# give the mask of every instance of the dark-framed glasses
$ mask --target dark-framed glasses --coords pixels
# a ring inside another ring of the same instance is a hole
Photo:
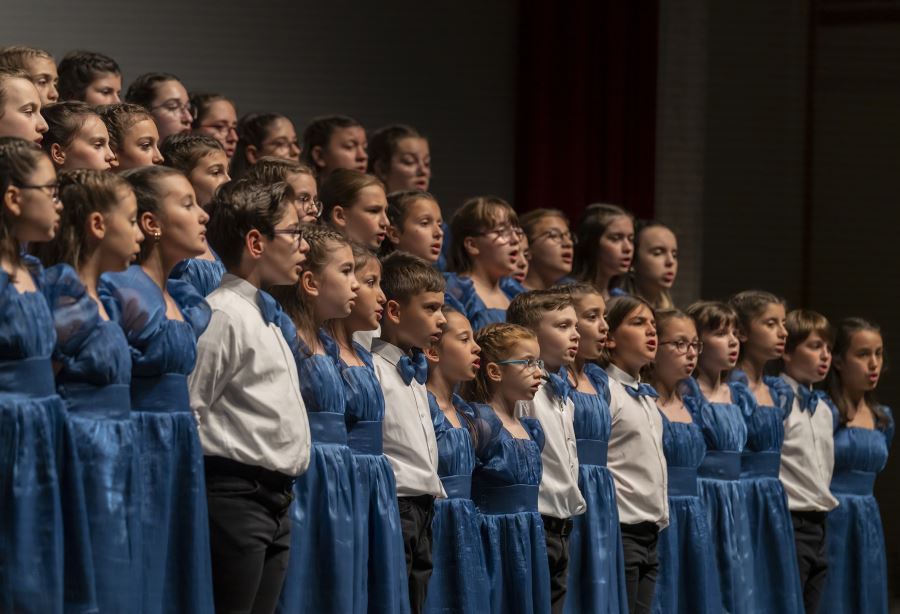
[[[703,343],[700,341],[689,342],[682,339],[680,340],[660,342],[660,345],[670,345],[678,355],[686,354],[689,350],[693,350],[698,355],[703,351]]]
[[[317,198],[305,193],[301,193],[296,196],[297,201],[303,209],[305,213],[313,215],[318,219],[321,215],[323,210],[323,202]]]
[[[60,203],[59,192],[59,184],[55,182],[47,184],[41,185],[15,184],[17,188],[23,189],[40,190],[49,196],[53,203]]]
[[[294,251],[298,250],[303,238],[303,230],[301,226],[296,228],[284,229],[276,229],[272,232],[277,235],[285,235],[291,237],[293,240],[292,246]]]

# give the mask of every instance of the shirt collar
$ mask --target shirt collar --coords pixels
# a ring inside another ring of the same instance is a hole
[[[379,338],[373,340],[372,345],[372,354],[376,353],[386,360],[391,364],[395,366],[399,363],[401,357],[405,355],[402,349],[394,345]]]
[[[781,377],[792,389],[795,393],[801,385],[798,381],[794,379],[785,373],[781,373]]]
[[[259,289],[245,279],[234,275],[230,273],[224,273],[220,286],[237,294],[243,298],[253,306],[253,308],[261,313],[261,311],[257,303],[257,296]]]
[[[608,375],[623,385],[636,389],[639,388],[640,383],[640,379],[632,377],[631,375],[625,372],[614,364],[610,364],[606,369]]]

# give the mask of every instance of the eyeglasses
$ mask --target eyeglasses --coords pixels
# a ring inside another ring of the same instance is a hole
[[[519,241],[525,237],[524,232],[521,228],[514,226],[501,226],[496,228],[478,233],[474,236],[483,236],[488,237],[493,236],[493,240],[498,242],[503,241],[510,242],[515,236]]]
[[[684,340],[678,340],[674,341],[659,342],[661,343],[658,345],[671,345],[677,354],[681,355],[687,353],[689,349],[694,350],[699,355],[703,349],[703,343],[699,341],[693,342],[688,342]]]
[[[301,194],[297,195],[296,199],[300,204],[305,212],[314,215],[317,219],[321,216],[323,209],[323,202],[317,198],[305,193]]]
[[[206,128],[211,130],[218,135],[226,136],[232,132],[237,133],[237,124],[219,123],[216,124],[203,124],[198,127],[202,128]]]
[[[525,365],[523,370],[532,372],[536,370],[544,371],[544,361],[539,359],[512,359],[508,360],[499,361],[495,364],[502,365]]]
[[[59,184],[55,182],[50,184],[40,185],[17,184],[16,187],[23,189],[35,189],[43,191],[48,195],[53,203],[60,203],[59,192]]]
[[[193,108],[190,102],[182,103],[176,100],[169,100],[165,102],[151,107],[150,110],[162,109],[174,115],[181,113],[185,113],[193,118]]]
[[[533,241],[536,242],[541,239],[545,238],[558,244],[568,243],[577,244],[577,238],[571,231],[563,232],[556,229],[551,229],[535,237]]]
[[[298,228],[286,229],[276,229],[272,232],[277,235],[288,235],[293,237],[293,241],[292,245],[294,251],[298,250],[300,246],[303,239],[303,229],[299,227]]]

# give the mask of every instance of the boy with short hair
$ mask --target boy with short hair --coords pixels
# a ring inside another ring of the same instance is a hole
[[[206,298],[212,310],[210,323],[198,342],[196,366],[189,379],[191,405],[197,417],[205,461],[214,597],[217,611],[274,612],[287,568],[290,540],[289,510],[294,479],[308,468],[311,438],[291,345],[297,334],[275,300],[260,288],[296,283],[309,246],[304,242],[291,188],[282,182],[263,187],[239,180],[223,187],[215,201],[207,231],[209,241],[227,269],[219,287]]]
[[[387,299],[381,324],[381,337],[373,341],[372,348],[374,368],[384,394],[385,412],[383,427],[383,449],[395,473],[402,533],[407,564],[410,604],[413,613],[423,612],[429,578],[432,572],[431,549],[431,526],[434,510],[434,498],[446,496],[437,472],[438,452],[426,392],[427,364],[422,349],[428,347],[441,336],[441,328],[446,322],[443,312],[445,281],[441,274],[424,260],[404,252],[394,252],[383,261],[381,287]]]
[[[824,315],[808,310],[794,310],[787,315],[786,322],[788,337],[783,357],[784,371],[781,377],[790,385],[794,393],[784,421],[785,436],[781,454],[780,478],[786,493],[793,526],[805,608],[806,612],[816,612],[824,589],[827,571],[826,515],[839,504],[830,490],[834,461],[833,418],[824,393],[813,389],[813,385],[825,379],[831,364],[831,351],[834,341],[834,330]]]
[[[523,413],[539,419],[544,430],[545,444],[541,454],[543,470],[539,493],[539,507],[544,523],[551,580],[551,603],[554,614],[563,612],[565,599],[568,562],[568,542],[572,527],[571,517],[585,512],[586,504],[578,486],[578,456],[574,426],[574,404],[571,398],[567,368],[573,365],[578,349],[579,334],[576,329],[577,315],[571,297],[554,290],[539,290],[521,294],[512,301],[507,311],[507,322],[521,325],[535,332],[540,346],[540,357],[544,362],[548,377],[531,402],[523,402],[520,407]]]

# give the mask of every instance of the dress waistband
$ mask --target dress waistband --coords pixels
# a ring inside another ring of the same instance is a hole
[[[50,357],[33,357],[21,359],[0,361],[0,392],[24,395],[30,397],[44,397],[56,394],[53,367]]]
[[[133,377],[131,385],[131,393],[132,409],[136,411],[163,413],[190,413],[190,404],[186,375],[174,373],[167,373],[156,377],[145,377],[137,376]]]
[[[735,480],[740,477],[741,465],[741,453],[736,451],[708,451],[705,456],[698,470],[698,475],[703,478],[725,480]]]
[[[741,457],[741,478],[765,477],[777,479],[779,477],[781,453],[777,451],[765,451],[761,452],[744,452]]]
[[[524,512],[537,512],[539,487],[535,485],[516,484],[507,486],[478,486],[473,489],[473,497],[477,507],[484,514],[514,514]]]
[[[836,471],[832,476],[831,487],[832,494],[840,495],[872,496],[877,473],[854,470]]]
[[[698,495],[697,484],[697,477],[698,473],[696,467],[676,466],[669,466],[667,470],[668,474],[668,497],[695,497]]]
[[[93,386],[88,384],[60,385],[59,392],[60,396],[66,401],[68,412],[76,415],[91,418],[120,420],[129,418],[131,407],[130,385],[124,384],[113,384],[105,386]]]
[[[347,445],[347,433],[345,421],[345,414],[337,412],[309,412],[307,415],[313,444],[332,444]]]
[[[448,499],[471,499],[471,475],[455,475],[440,478]]]
[[[607,466],[608,442],[603,440],[579,439],[576,442],[579,464],[588,465]]]
[[[379,455],[383,454],[383,440],[382,429],[383,423],[380,421],[358,421],[350,427],[347,433],[347,441],[354,454],[363,455]]]

